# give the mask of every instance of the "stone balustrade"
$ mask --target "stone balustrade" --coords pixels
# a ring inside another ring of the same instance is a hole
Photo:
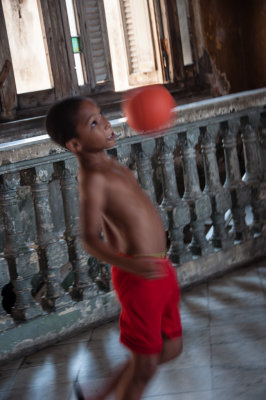
[[[176,123],[167,130],[152,136],[136,135],[129,129],[124,119],[111,121],[118,138],[116,146],[107,152],[120,162],[132,169],[143,188],[148,194],[162,216],[168,241],[168,254],[175,264],[182,287],[189,285],[236,266],[266,255],[265,241],[266,203],[266,108],[266,90],[263,89],[177,107]],[[73,155],[53,144],[44,132],[30,138],[0,143],[0,284],[3,302],[0,306],[0,362],[62,338],[69,334],[118,315],[119,305],[112,289],[110,266],[100,262],[85,252],[80,239],[77,181],[77,161]]]

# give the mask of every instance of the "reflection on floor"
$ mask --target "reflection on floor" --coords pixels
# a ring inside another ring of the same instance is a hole
[[[176,360],[161,366],[145,393],[144,398],[152,400],[266,400],[266,262],[262,263],[230,273],[225,276],[200,285],[183,292],[181,308],[184,337],[184,349],[182,355]],[[0,367],[0,400],[74,400],[73,383],[77,380],[87,382],[90,389],[90,394],[109,378],[111,370],[127,358],[128,352],[119,342],[119,329],[117,320],[98,328],[93,329],[28,356]]]

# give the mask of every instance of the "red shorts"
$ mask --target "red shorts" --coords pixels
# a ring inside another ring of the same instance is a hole
[[[179,309],[180,292],[175,270],[170,260],[166,258],[160,260],[165,264],[168,271],[167,276],[161,279],[148,280],[134,274],[126,272],[114,266],[112,268],[112,277],[114,289],[115,289],[122,307],[120,318],[120,341],[131,350],[136,353],[145,354],[156,354],[162,351],[163,336],[172,339],[182,336],[182,330]]]

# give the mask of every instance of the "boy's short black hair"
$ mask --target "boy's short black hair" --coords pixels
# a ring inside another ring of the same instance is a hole
[[[78,110],[82,101],[91,100],[85,97],[75,96],[77,97],[72,97],[66,98],[54,104],[49,110],[46,119],[46,129],[51,138],[57,143],[66,148],[66,142],[75,137],[76,137],[76,129],[78,113]]]

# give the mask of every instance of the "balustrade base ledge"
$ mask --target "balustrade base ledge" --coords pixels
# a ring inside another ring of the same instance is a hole
[[[0,365],[23,356],[30,354],[45,347],[56,343],[73,335],[107,322],[119,317],[120,310],[120,306],[118,302],[114,291],[109,292],[90,299],[79,302],[71,303],[68,308],[60,309],[56,311],[14,326],[0,334]]]
[[[12,326],[0,335],[1,346],[0,351],[0,364],[26,355],[73,335],[115,319],[119,317],[120,307],[115,292],[111,292],[94,297],[88,300],[70,304],[68,308],[44,315],[35,319],[30,320],[23,324]],[[219,250],[213,253],[202,256],[185,263],[177,267],[178,277],[182,290],[212,278],[223,275],[230,270],[245,266],[258,259],[266,258],[266,249],[265,247],[266,231],[261,236],[255,237],[242,243],[235,244],[227,250]]]
[[[223,275],[227,272],[255,262],[260,259],[266,258],[266,250],[265,245],[266,235],[264,230],[262,235],[254,237],[244,242],[235,243],[227,249],[220,249],[215,252],[201,256],[177,267],[179,283],[182,289],[198,284],[210,279]]]

